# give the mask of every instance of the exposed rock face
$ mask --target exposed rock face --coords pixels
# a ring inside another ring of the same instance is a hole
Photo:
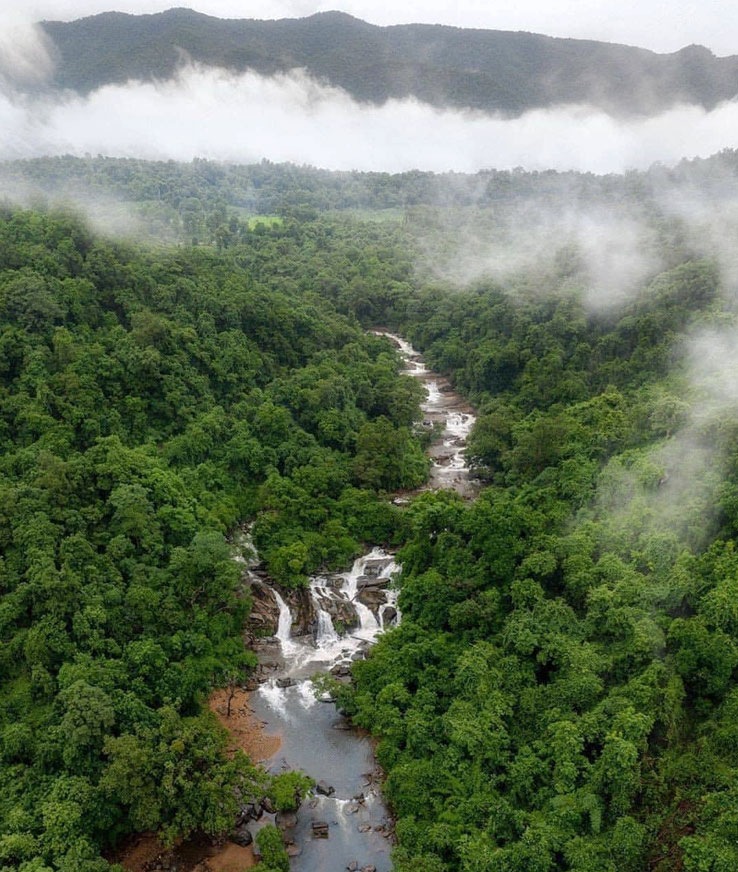
[[[351,602],[343,600],[326,600],[327,606],[325,609],[330,614],[334,624],[338,621],[346,629],[352,629],[358,625],[358,617],[355,608]]]
[[[253,820],[260,820],[263,815],[263,809],[260,803],[249,802],[244,805],[240,806],[239,812],[237,818],[237,825],[239,826]]]
[[[253,602],[252,608],[249,617],[249,627],[254,636],[273,636],[277,631],[279,611],[274,595],[268,586],[256,572],[248,572],[247,579],[250,584],[250,590]]]
[[[293,616],[292,635],[298,637],[310,635],[314,633],[317,620],[314,605],[308,591],[304,589],[295,591],[291,591],[283,593],[283,597],[288,605]]]
[[[387,597],[385,591],[381,589],[366,589],[360,591],[358,597],[361,602],[376,612],[379,605],[383,604],[387,601]]]
[[[384,569],[392,562],[392,558],[379,558],[366,561],[364,569],[365,573],[365,577],[377,578]],[[359,579],[359,584],[361,587],[361,579]]]
[[[244,582],[249,588],[253,602],[252,608],[248,619],[247,629],[251,645],[259,651],[270,644],[270,640],[277,633],[279,618],[279,607],[272,589],[273,584],[264,569],[247,570],[244,577]],[[308,636],[315,632],[317,621],[314,605],[308,591],[302,590],[280,590],[283,599],[288,606],[293,617],[291,634],[296,637]],[[275,659],[279,659],[279,645],[275,641],[276,655]]]
[[[386,587],[388,583],[388,579],[375,576],[370,576],[366,575],[361,577],[357,581],[357,585],[360,591],[368,589],[380,589]]]

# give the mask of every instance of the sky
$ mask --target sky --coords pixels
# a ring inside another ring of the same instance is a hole
[[[176,6],[184,6],[221,17],[260,18],[298,17],[337,8],[378,25],[419,22],[509,30],[527,30],[552,35],[613,41],[669,52],[692,43],[704,44],[719,55],[738,54],[738,4],[731,0],[587,0],[518,0],[514,3],[491,0],[372,0],[197,0],[191,3],[184,0],[2,0],[0,19],[23,18],[68,20],[112,9],[136,13],[152,13]]]

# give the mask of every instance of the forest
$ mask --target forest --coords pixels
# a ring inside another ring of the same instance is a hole
[[[380,104],[389,99],[414,98],[440,108],[453,107],[517,115],[533,108],[575,103],[598,106],[611,113],[625,116],[650,115],[680,103],[712,108],[722,100],[734,98],[738,60],[735,56],[717,57],[706,47],[691,45],[669,54],[605,42],[554,38],[536,33],[420,25],[380,27],[338,11],[280,20],[220,19],[182,7],[157,14],[135,15],[109,12],[73,21],[45,21],[40,24],[53,47],[57,60],[51,84],[61,91],[65,88],[88,92],[112,82],[172,78],[187,61],[234,72],[252,71],[267,76],[304,69],[315,79],[343,89],[355,99]],[[242,9],[239,15],[249,15],[255,10]]]
[[[271,578],[290,589],[320,568],[343,568],[370,543],[398,548],[401,620],[353,670],[353,683],[333,688],[344,711],[376,737],[386,799],[396,819],[398,872],[727,872],[738,867],[738,687],[737,442],[732,366],[737,315],[720,261],[700,251],[680,222],[655,208],[646,178],[579,178],[580,188],[638,204],[658,257],[618,306],[592,307],[583,258],[567,244],[550,259],[498,278],[481,272],[461,286],[430,268],[422,253],[451,244],[434,197],[407,203],[407,179],[377,178],[400,215],[334,200],[368,181],[335,173],[333,203],[300,194],[313,172],[265,165],[240,172],[283,198],[252,212],[216,193],[231,170],[214,168],[210,194],[200,196],[209,167],[62,159],[10,167],[17,174],[81,171],[132,186],[169,174],[164,203],[178,223],[186,199],[197,200],[197,223],[151,245],[98,232],[75,211],[37,202],[32,209],[5,204],[0,215],[0,675],[0,870],[105,872],[107,850],[130,833],[153,829],[170,841],[194,831],[217,834],[232,826],[236,797],[291,793],[242,755],[228,756],[224,734],[203,704],[211,688],[248,676],[256,661],[241,639],[251,602],[233,555],[233,537],[247,520]],[[399,508],[387,496],[422,485],[428,472],[418,383],[400,373],[400,358],[389,342],[367,331],[382,325],[406,337],[479,411],[468,454],[485,487],[473,503],[446,491],[423,493]],[[493,234],[501,215],[490,203],[457,204],[459,221],[480,220]],[[712,369],[699,368],[701,341],[725,350]],[[549,180],[510,174],[508,182],[544,193]],[[265,845],[261,869],[283,868],[283,857]],[[198,178],[198,190],[177,193],[176,180]],[[684,166],[677,172],[711,174],[714,164]]]

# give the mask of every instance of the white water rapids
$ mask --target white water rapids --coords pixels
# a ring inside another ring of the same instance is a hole
[[[396,344],[405,361],[404,373],[422,381],[427,393],[427,399],[420,405],[424,415],[424,426],[440,425],[441,431],[440,439],[433,443],[428,453],[433,460],[427,489],[451,488],[467,498],[475,496],[479,487],[466,463],[466,443],[476,418],[470,407],[453,390],[447,379],[428,370],[419,353],[402,337],[383,331],[376,331],[378,335],[384,335]]]
[[[392,554],[377,546],[356,560],[348,572],[314,576],[309,581],[310,632],[304,636],[304,606],[301,615],[302,627],[296,627],[297,617],[276,589],[271,588],[279,613],[276,637],[262,649],[262,662],[272,673],[250,697],[255,714],[265,722],[268,732],[281,735],[281,749],[267,764],[274,772],[286,768],[303,770],[317,781],[326,781],[335,791],[331,796],[317,796],[302,806],[295,829],[286,831],[286,838],[294,842],[292,872],[337,872],[357,862],[359,867],[374,866],[377,872],[390,872],[390,821],[376,782],[376,766],[369,738],[347,724],[330,701],[316,699],[310,677],[330,672],[340,680],[348,680],[352,662],[363,659],[380,634],[401,620],[392,579],[400,570]],[[475,417],[444,378],[428,371],[419,354],[403,338],[383,332],[399,349],[405,361],[405,373],[423,380],[428,396],[422,407],[425,427],[440,425],[441,434],[428,451],[433,463],[428,488],[454,488],[464,496],[472,496],[476,487],[463,458],[467,438]],[[329,839],[312,838],[311,822],[324,820],[328,825]]]

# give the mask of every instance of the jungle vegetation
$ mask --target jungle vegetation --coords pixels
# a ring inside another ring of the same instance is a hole
[[[716,262],[699,256],[674,223],[647,205],[662,263],[619,306],[594,310],[586,304],[586,278],[570,250],[539,269],[498,281],[481,275],[460,287],[419,268],[419,239],[445,244],[434,204],[405,205],[398,221],[319,208],[295,194],[278,221],[254,224],[223,208],[229,235],[151,246],[106,238],[68,210],[3,207],[0,224],[0,870],[104,872],[103,852],[128,833],[153,828],[170,840],[192,831],[223,832],[232,824],[236,792],[282,791],[242,757],[226,755],[224,737],[203,704],[211,688],[248,672],[255,661],[241,641],[250,601],[239,577],[232,540],[242,522],[254,520],[254,541],[275,580],[296,587],[321,566],[343,566],[368,543],[399,545],[401,625],[384,636],[339,696],[342,707],[377,737],[387,799],[397,817],[396,868],[440,872],[724,872],[737,868],[738,706],[736,426],[730,405],[700,416],[701,395],[690,375],[689,337],[705,330],[733,330],[736,319]],[[405,510],[392,505],[387,494],[421,484],[426,474],[417,382],[400,375],[396,350],[365,328],[384,325],[404,334],[479,410],[468,453],[486,487],[472,504],[448,492],[422,494]],[[262,838],[278,869],[285,859],[269,833]],[[202,207],[203,224],[221,205]]]

